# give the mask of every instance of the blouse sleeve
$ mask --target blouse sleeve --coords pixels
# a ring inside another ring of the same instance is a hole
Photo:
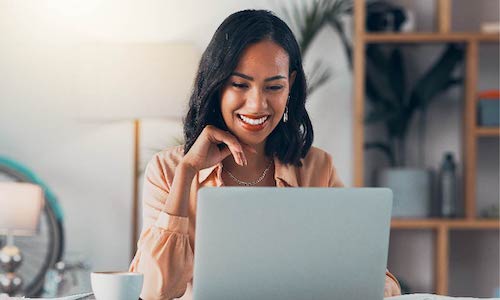
[[[188,283],[192,278],[194,254],[189,241],[188,229],[189,223],[188,218],[168,215],[163,209],[170,190],[170,185],[175,167],[169,166],[167,162],[157,155],[149,163],[146,169],[143,190],[143,228],[138,243],[138,249],[131,263],[129,271],[144,273],[144,281],[141,298],[146,300],[167,299],[180,297],[185,293]]]
[[[344,185],[340,178],[336,169],[333,163],[333,161],[332,157],[328,154],[327,155],[327,160],[329,167],[329,179],[328,186],[331,187],[344,187]]]

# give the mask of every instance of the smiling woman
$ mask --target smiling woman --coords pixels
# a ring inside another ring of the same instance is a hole
[[[296,75],[296,71],[289,72],[288,54],[282,48],[272,41],[266,40],[249,46],[243,53],[235,70],[222,88],[221,99],[221,107],[223,120],[230,131],[239,137],[240,141],[246,144],[264,146],[263,143],[280,122],[287,106],[288,94]]]
[[[234,108],[251,123],[265,115],[259,116],[264,113],[271,116],[264,131],[259,130],[261,137],[259,143],[267,156],[276,156],[283,162],[299,166],[301,158],[305,156],[312,144],[313,138],[313,128],[305,106],[307,86],[298,44],[290,29],[283,21],[266,11],[242,11],[229,16],[218,28],[203,55],[200,64],[184,127],[186,144],[184,153],[188,152],[206,125],[213,125],[220,129],[233,132],[228,122],[229,114],[238,118],[234,121],[245,120],[232,113],[226,114],[228,108],[223,103],[234,105],[237,98],[241,106],[242,101],[248,101],[245,107]],[[284,115],[286,109],[287,122],[278,122]],[[262,143],[265,137],[266,143]]]
[[[261,10],[246,10],[232,14],[220,25],[203,55],[199,67],[184,126],[186,145],[165,150],[155,155],[146,168],[143,201],[143,230],[138,243],[138,249],[129,270],[144,273],[144,286],[141,295],[143,299],[170,299],[174,298],[191,299],[196,218],[197,190],[206,186],[339,187],[343,186],[329,154],[312,146],[313,130],[305,105],[307,88],[298,44],[290,29],[285,23],[270,12]],[[387,271],[385,296],[400,294],[396,279]]]

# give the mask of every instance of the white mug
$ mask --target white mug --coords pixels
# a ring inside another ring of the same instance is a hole
[[[91,284],[94,295],[97,300],[138,300],[143,286],[143,274],[131,272],[91,272]]]

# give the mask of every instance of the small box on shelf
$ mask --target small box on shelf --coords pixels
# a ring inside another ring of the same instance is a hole
[[[478,125],[484,127],[496,127],[500,126],[500,90],[489,90],[478,93]]]

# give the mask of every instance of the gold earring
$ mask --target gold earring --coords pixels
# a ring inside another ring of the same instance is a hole
[[[286,108],[285,106],[285,111],[283,117],[283,121],[285,124],[288,120],[288,103],[290,99],[290,95],[289,94],[287,101]]]

